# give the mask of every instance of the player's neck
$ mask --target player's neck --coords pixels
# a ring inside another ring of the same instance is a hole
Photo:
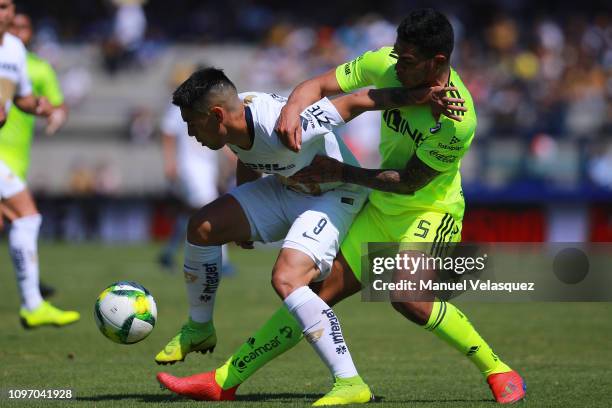
[[[450,79],[450,65],[446,65],[443,69],[442,68],[440,74],[436,77],[434,85],[441,86],[446,86],[448,83]]]
[[[235,115],[226,126],[227,130],[228,142],[242,149],[247,150],[252,147],[252,138],[249,129],[248,122],[246,117],[245,110],[241,109]]]

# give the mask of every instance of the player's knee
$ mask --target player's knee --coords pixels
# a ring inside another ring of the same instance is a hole
[[[189,219],[187,231],[187,240],[191,243],[195,245],[205,245],[209,243],[211,235],[212,228],[210,222],[203,217],[197,215],[197,214],[190,217]]]
[[[280,297],[284,299],[288,296],[295,290],[303,286],[308,286],[318,274],[318,270],[314,264],[310,257],[299,251],[292,249],[283,249],[274,265],[272,273],[272,286]]]
[[[276,265],[273,269],[271,281],[272,286],[278,295],[283,299],[285,299],[292,292],[297,289],[295,281],[291,277],[289,273],[282,266]]]
[[[276,274],[273,273],[271,279],[271,284],[274,289],[279,296],[283,299],[287,297],[288,295],[289,289],[288,282],[284,279]]]
[[[309,282],[296,271],[296,269],[279,259],[274,266],[272,273],[271,284],[278,295],[283,299],[290,295],[293,291],[303,286],[307,286]]]
[[[394,309],[411,321],[417,324],[421,325],[425,325],[428,321],[431,310],[431,303],[429,302],[400,301],[396,301],[391,303]]]

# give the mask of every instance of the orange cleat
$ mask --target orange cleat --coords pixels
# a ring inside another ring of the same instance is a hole
[[[526,395],[526,384],[520,375],[515,371],[510,371],[502,373],[492,374],[487,377],[487,382],[497,402],[501,404],[509,404],[517,402],[524,399]]]
[[[161,386],[179,395],[196,400],[211,401],[230,401],[235,399],[235,393],[238,387],[237,386],[224,390],[217,383],[215,379],[215,370],[208,372],[186,377],[176,377],[164,372],[158,373],[156,377]]]

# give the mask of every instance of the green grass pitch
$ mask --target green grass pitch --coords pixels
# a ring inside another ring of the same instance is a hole
[[[187,375],[212,369],[224,361],[280,304],[269,283],[270,270],[276,254],[273,250],[248,251],[232,249],[231,256],[239,271],[238,276],[222,280],[215,317],[219,340],[214,355],[191,354],[184,363],[160,369],[152,358],[185,321],[187,307],[181,273],[171,275],[160,271],[154,261],[158,247],[154,245],[126,246],[43,244],[40,253],[43,279],[60,290],[53,301],[58,306],[75,308],[82,313],[82,321],[64,329],[45,328],[29,331],[22,330],[17,317],[18,301],[15,281],[4,240],[1,253],[0,295],[0,406],[130,407],[134,406],[197,407],[221,405],[185,400],[159,388],[154,375],[163,370],[178,375]],[[564,303],[481,304],[469,303],[460,306],[499,355],[526,377],[529,397],[523,406],[542,407],[612,407],[612,305]],[[363,302],[356,296],[336,308],[358,369],[378,397],[377,407],[492,407],[491,394],[477,370],[464,358],[427,332],[406,321],[387,304]],[[236,403],[222,403],[226,407],[267,407],[308,406],[331,387],[328,371],[305,342],[270,364],[240,387]],[[140,343],[129,346],[114,344],[99,333],[92,316],[95,298],[108,284],[120,280],[134,280],[149,288],[159,305],[157,326],[150,336]],[[40,400],[8,401],[7,389],[53,389],[73,389],[77,400],[60,402]]]

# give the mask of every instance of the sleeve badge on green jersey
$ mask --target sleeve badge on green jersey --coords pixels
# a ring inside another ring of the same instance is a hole
[[[441,122],[437,122],[436,126],[429,129],[431,134],[434,134],[438,132],[441,128]]]

